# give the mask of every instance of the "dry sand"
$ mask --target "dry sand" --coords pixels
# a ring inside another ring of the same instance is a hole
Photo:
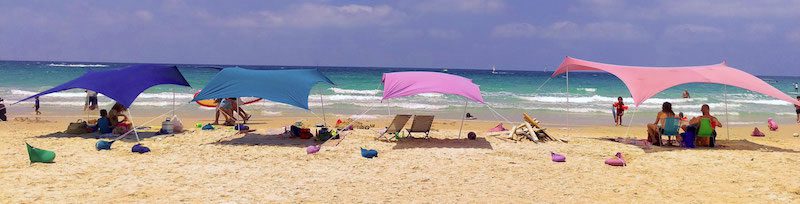
[[[675,147],[644,150],[636,146],[613,142],[608,139],[626,135],[626,127],[575,127],[569,130],[550,126],[550,134],[569,142],[534,143],[509,141],[503,136],[487,136],[483,133],[498,122],[469,121],[464,130],[479,132],[478,140],[457,139],[458,121],[436,120],[431,139],[405,139],[398,142],[376,141],[377,129],[354,131],[343,139],[327,142],[318,154],[307,155],[304,148],[314,141],[279,137],[274,135],[299,118],[273,118],[253,121],[251,126],[258,131],[245,135],[237,135],[228,127],[212,131],[203,131],[191,128],[185,133],[172,136],[153,136],[144,132],[142,143],[153,150],[145,154],[130,153],[130,149],[136,140],[129,139],[115,143],[111,151],[96,151],[93,146],[97,140],[91,135],[76,136],[57,133],[67,127],[66,119],[49,119],[56,122],[15,121],[0,124],[0,199],[4,203],[66,202],[71,203],[110,202],[229,202],[252,203],[277,202],[394,202],[451,203],[456,202],[491,203],[656,203],[667,202],[694,203],[799,203],[800,196],[800,139],[791,135],[800,131],[797,124],[784,124],[778,132],[766,132],[768,137],[756,138],[748,136],[753,126],[734,127],[728,141],[726,129],[720,129],[719,144],[725,146],[714,149],[700,148],[688,150]],[[51,164],[29,164],[24,142],[57,152],[56,162]],[[623,152],[629,164],[625,167],[610,167],[602,162],[616,152]],[[379,150],[379,158],[367,159],[360,156],[359,146]],[[549,151],[561,153],[567,156],[567,163],[550,162]],[[646,139],[643,126],[630,128],[630,134]],[[382,127],[388,124],[388,119],[374,119],[366,122]],[[192,124],[197,121],[189,119],[185,123]]]

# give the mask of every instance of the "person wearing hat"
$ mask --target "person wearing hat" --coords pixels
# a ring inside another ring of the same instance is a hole
[[[7,121],[6,112],[6,108],[4,104],[2,103],[4,102],[2,98],[0,98],[0,121]]]

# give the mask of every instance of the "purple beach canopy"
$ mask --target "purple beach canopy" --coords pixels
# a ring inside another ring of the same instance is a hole
[[[393,73],[385,73],[382,80],[384,88],[382,101],[388,99],[415,95],[425,93],[435,93],[459,95],[476,102],[485,103],[480,91],[479,86],[473,83],[471,79],[466,78],[459,76],[436,72],[395,72]]]
[[[128,108],[140,94],[147,89],[156,85],[169,84],[184,86],[190,86],[176,66],[158,65],[142,64],[144,65],[133,65],[117,69],[97,71],[90,71],[83,75],[77,78],[55,87],[16,102],[14,104],[40,96],[61,91],[78,88],[91,90],[102,94],[112,99]]]

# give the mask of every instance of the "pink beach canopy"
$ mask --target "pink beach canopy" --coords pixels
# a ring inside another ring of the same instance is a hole
[[[610,73],[622,80],[630,92],[636,106],[638,106],[646,100],[660,92],[672,87],[679,85],[691,83],[708,83],[728,85],[756,92],[782,100],[794,104],[800,105],[800,102],[758,78],[743,71],[730,67],[724,62],[719,64],[702,66],[674,67],[647,67],[614,65],[594,62],[568,57],[566,57],[557,70],[553,73],[552,77],[558,76],[568,71],[602,71]]]
[[[383,96],[382,100],[400,97],[410,96],[425,93],[435,93],[459,95],[476,102],[485,103],[480,91],[479,86],[473,83],[471,79],[449,74],[434,72],[395,72],[393,73],[385,73],[382,80],[384,87]]]

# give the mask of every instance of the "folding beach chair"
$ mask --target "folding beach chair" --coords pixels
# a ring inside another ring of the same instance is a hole
[[[387,134],[392,134],[396,136],[404,127],[407,122],[411,117],[411,115],[396,115],[389,126],[387,128],[378,138],[379,139],[384,138],[389,139],[384,136]]]
[[[663,145],[661,140],[660,137],[663,136],[667,136],[668,138],[668,144],[672,144],[671,141],[671,137],[674,136],[677,138],[680,126],[679,125],[679,118],[669,117],[665,118],[665,122],[663,127],[660,132],[661,134],[658,141],[659,145]]]
[[[434,117],[435,116],[429,115],[415,115],[410,129],[407,129],[408,133],[409,131],[409,136],[411,136],[411,133],[425,133],[425,138],[430,138],[429,135]]]
[[[709,143],[709,147],[714,147],[715,142],[714,131],[714,130],[711,124],[711,120],[707,118],[702,118],[699,124],[698,131],[696,136],[698,139],[701,138],[708,138]],[[707,145],[704,142],[703,145]]]

